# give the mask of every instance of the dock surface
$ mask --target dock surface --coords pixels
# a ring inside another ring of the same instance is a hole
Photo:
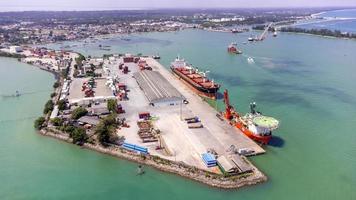
[[[212,149],[220,155],[225,155],[229,154],[227,151],[231,145],[235,145],[236,149],[247,148],[252,150],[257,154],[261,154],[265,152],[261,147],[234,127],[230,126],[227,121],[219,119],[216,115],[218,112],[176,77],[153,58],[143,58],[152,69],[158,72],[186,99],[190,103],[171,106],[150,106],[150,99],[144,92],[133,75],[139,71],[138,67],[131,63],[127,64],[130,70],[129,74],[123,74],[117,70],[117,63],[113,63],[111,67],[111,76],[118,76],[121,82],[127,85],[129,91],[128,96],[129,100],[119,102],[126,111],[121,116],[126,118],[127,122],[131,128],[123,128],[117,132],[119,136],[124,136],[127,142],[146,147],[152,155],[156,155],[166,159],[182,162],[206,170],[212,170],[211,168],[207,168],[202,160],[202,154]],[[144,143],[139,137],[137,133],[139,129],[137,125],[138,114],[142,112],[148,112],[157,119],[153,121],[154,126],[161,131],[161,142],[165,148],[166,153],[156,149],[159,144],[157,142],[151,143]],[[187,122],[182,118],[189,117],[196,117],[200,119],[203,128],[189,128]]]

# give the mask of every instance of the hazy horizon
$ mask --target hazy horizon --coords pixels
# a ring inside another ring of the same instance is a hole
[[[153,9],[175,9],[173,8],[182,9],[211,9],[216,8],[218,9],[235,8],[309,8],[323,7],[356,8],[356,0],[316,0],[312,1],[308,0],[236,0],[206,0],[202,2],[198,0],[182,0],[178,1],[176,0],[172,1],[164,0],[136,0],[132,1],[112,0],[54,0],[50,1],[46,0],[11,0],[13,1],[0,2],[0,11],[4,12],[5,11],[82,11],[105,10],[130,10]]]

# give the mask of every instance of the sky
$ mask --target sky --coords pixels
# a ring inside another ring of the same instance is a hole
[[[272,7],[356,7],[356,0],[0,0],[0,11],[12,11],[35,10],[112,10],[123,9],[168,8],[237,8]]]

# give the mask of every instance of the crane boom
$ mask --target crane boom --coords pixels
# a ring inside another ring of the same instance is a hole
[[[265,35],[266,35],[269,29],[273,24],[272,21],[265,29],[258,39],[261,41],[265,39]]]
[[[229,120],[232,118],[232,111],[231,113],[232,106],[230,104],[229,98],[228,91],[229,90],[225,89],[224,94],[225,111],[225,118]]]

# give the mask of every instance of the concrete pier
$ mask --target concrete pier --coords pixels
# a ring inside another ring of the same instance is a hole
[[[234,127],[230,126],[227,121],[221,120],[216,116],[217,111],[204,101],[186,85],[182,82],[153,58],[143,58],[152,69],[159,72],[172,85],[182,94],[189,103],[171,106],[149,106],[149,100],[131,74],[136,73],[139,69],[135,68],[134,66],[130,67],[130,74],[124,75],[119,73],[115,74],[125,83],[130,90],[129,95],[129,100],[120,102],[126,111],[123,115],[132,127],[119,130],[117,135],[125,137],[128,141],[148,148],[151,155],[156,155],[169,160],[182,162],[205,170],[213,171],[213,168],[207,168],[202,160],[201,155],[212,149],[220,155],[229,155],[227,151],[231,145],[235,145],[236,149],[247,148],[252,150],[257,154],[261,154],[265,152],[261,147]],[[154,123],[155,127],[161,131],[161,141],[169,154],[163,153],[162,150],[156,150],[158,143],[143,143],[137,134],[138,128],[136,124],[139,112],[149,112],[158,119]],[[195,117],[196,115],[201,121],[203,128],[192,129],[188,128],[188,124],[181,118],[188,117]]]

